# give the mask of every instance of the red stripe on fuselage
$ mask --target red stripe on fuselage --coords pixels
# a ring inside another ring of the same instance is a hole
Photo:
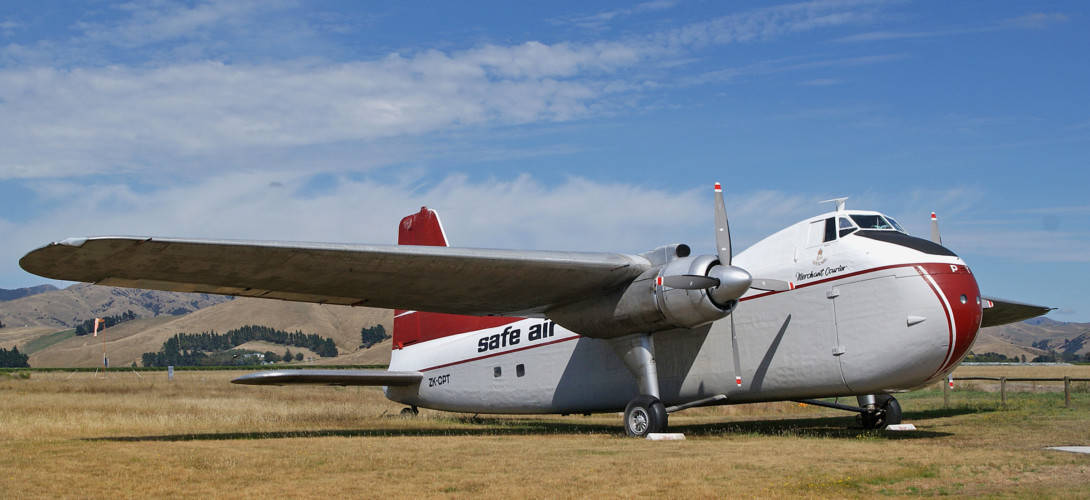
[[[494,357],[546,346],[572,340],[576,340],[582,337],[578,335],[559,339],[518,348],[505,351],[480,356],[457,361],[451,362],[422,369],[419,371],[423,372],[446,367]]]
[[[971,345],[979,328],[982,313],[979,305],[976,306],[975,319],[971,306],[976,304],[975,299],[979,294],[975,280],[966,266],[958,265],[960,271],[952,274],[949,264],[924,263],[883,266],[829,278],[810,283],[796,285],[795,290],[807,287],[889,269],[908,267],[921,267],[939,284],[943,291],[936,290],[926,279],[921,276],[936,295],[947,319],[948,327],[952,340],[953,336],[950,314],[941,298],[941,292],[954,309],[953,316],[958,327],[959,334],[956,341],[951,340],[944,361],[949,358],[947,363],[940,362],[939,372],[959,361]],[[577,339],[582,336],[577,335],[552,341],[442,364],[420,370],[427,371],[522,351]],[[435,313],[426,313],[437,316],[450,316],[454,319],[478,319],[493,320],[498,323],[489,327],[475,328],[459,332],[466,333],[487,328],[509,324],[526,318],[460,316],[456,315],[439,315]],[[959,300],[960,293],[974,298],[969,300],[963,309],[954,306],[953,300]],[[768,296],[788,291],[779,291],[760,294],[740,299],[744,301]],[[398,320],[420,315],[416,313],[403,316],[395,319],[395,325]],[[434,336],[438,339],[452,334]],[[953,348],[953,356],[949,353]]]

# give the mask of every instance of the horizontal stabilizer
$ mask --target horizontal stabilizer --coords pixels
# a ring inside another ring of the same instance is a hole
[[[259,372],[245,375],[233,380],[231,383],[251,385],[270,385],[313,384],[343,386],[409,386],[420,382],[423,376],[420,372],[412,371],[358,370],[307,370],[276,370]]]
[[[981,327],[995,326],[1018,322],[1045,314],[1054,309],[1049,307],[1027,304],[994,298],[984,297],[983,316],[981,323]]]

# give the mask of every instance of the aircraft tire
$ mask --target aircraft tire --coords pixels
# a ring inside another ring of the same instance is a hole
[[[409,418],[414,417],[418,415],[419,411],[414,405],[413,407],[409,407],[403,408],[400,412],[400,416]]]
[[[876,410],[872,411],[865,411],[860,414],[860,420],[861,424],[864,429],[880,429],[888,425],[900,424],[902,420],[902,411],[899,403],[893,396],[882,394],[876,396],[875,401]]]
[[[657,398],[647,395],[641,395],[629,402],[625,409],[624,424],[626,434],[631,437],[645,437],[650,433],[656,433],[665,431],[668,424],[668,415],[662,402]]]
[[[881,411],[882,415],[880,419],[880,427],[899,424],[902,422],[902,410],[900,404],[893,396],[887,395],[878,395],[876,398],[876,404]]]

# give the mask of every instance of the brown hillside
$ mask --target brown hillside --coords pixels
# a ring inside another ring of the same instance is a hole
[[[1006,340],[1017,345],[1030,346],[1035,342],[1046,339],[1051,347],[1062,345],[1065,339],[1073,339],[1090,331],[1090,324],[1082,323],[1065,323],[1057,322],[1045,319],[1034,322],[1023,322],[982,329],[988,334]]]
[[[65,289],[48,292],[0,303],[0,321],[11,327],[50,327],[58,330],[73,328],[80,322],[90,318],[117,315],[131,310],[139,317],[144,318],[165,315],[182,315],[213,305],[228,301],[230,297],[205,294],[194,294],[99,286],[88,284],[76,284]]]
[[[312,362],[306,364],[323,365],[388,365],[390,361],[390,357],[392,341],[388,339],[369,348],[341,355],[334,358],[318,358]]]
[[[976,340],[971,348],[971,352],[978,354],[993,352],[1005,355],[1009,357],[1016,356],[1025,356],[1027,360],[1031,360],[1038,356],[1046,353],[1045,351],[1031,347],[1030,345],[1020,345],[1013,342],[996,334],[999,327],[989,327],[981,330]]]
[[[149,320],[143,319],[121,324],[103,332],[112,366],[126,366],[135,361],[139,364],[142,353],[158,351],[166,340],[177,333],[198,333],[209,331],[220,333],[246,325],[261,325],[289,331],[299,330],[333,339],[342,355],[356,351],[360,343],[360,328],[381,324],[390,332],[392,328],[392,312],[388,310],[358,307],[323,305],[250,298],[239,298],[180,317]],[[84,336],[70,339],[33,354],[29,363],[35,367],[97,366],[101,365],[101,339]]]
[[[0,348],[9,349],[13,347],[18,347],[21,351],[26,343],[39,337],[57,332],[60,329],[52,327],[32,326],[30,327],[6,328],[0,329]]]

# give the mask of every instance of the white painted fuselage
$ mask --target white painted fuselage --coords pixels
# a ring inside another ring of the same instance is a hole
[[[781,292],[750,291],[728,317],[695,328],[662,331],[652,334],[661,398],[666,405],[682,404],[722,394],[729,404],[903,391],[935,380],[952,370],[969,349],[980,325],[980,298],[975,279],[964,262],[948,251],[942,252],[900,232],[855,230],[825,242],[816,225],[852,214],[877,214],[873,212],[848,211],[829,213],[800,222],[765,239],[735,257],[733,262],[753,275],[791,282],[793,289]],[[452,335],[394,349],[390,366],[391,371],[420,371],[425,375],[420,385],[386,388],[387,398],[406,404],[443,410],[489,413],[574,413],[622,410],[638,393],[634,376],[612,349],[609,340],[583,337],[543,318],[527,318],[498,327]]]

